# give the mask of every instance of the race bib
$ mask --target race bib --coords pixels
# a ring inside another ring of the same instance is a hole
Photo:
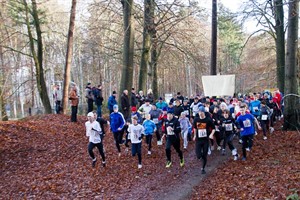
[[[251,127],[251,121],[248,119],[247,119],[244,121],[243,122],[244,127]]]
[[[258,107],[253,107],[253,110],[256,112],[259,110]]]
[[[153,122],[156,124],[158,124],[158,118],[153,118]]]
[[[174,135],[175,134],[174,131],[167,128],[167,135]]]
[[[225,124],[225,130],[228,131],[232,131],[233,129],[232,124]]]
[[[207,133],[206,129],[198,129],[198,136],[199,138],[203,138],[207,137]]]
[[[101,141],[100,136],[99,138],[97,137],[94,138],[94,143],[100,143]]]
[[[263,120],[267,120],[268,116],[269,115],[262,115],[261,118]]]

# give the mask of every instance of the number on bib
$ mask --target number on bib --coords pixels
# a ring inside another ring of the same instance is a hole
[[[232,131],[233,129],[232,124],[225,124],[225,130],[228,131]]]
[[[244,121],[243,122],[244,127],[251,127],[251,121],[248,119],[247,119]]]
[[[207,137],[207,133],[206,129],[198,129],[198,137],[201,138]]]
[[[268,116],[269,115],[262,115],[261,119],[263,120],[267,120]]]

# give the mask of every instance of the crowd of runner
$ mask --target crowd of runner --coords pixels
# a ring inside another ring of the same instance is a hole
[[[239,95],[232,97],[208,97],[197,95],[190,98],[183,97],[180,92],[167,102],[161,96],[155,101],[151,89],[145,96],[141,90],[137,95],[134,88],[132,88],[130,101],[128,95],[128,91],[124,90],[121,97],[120,107],[116,101],[117,93],[114,91],[108,100],[108,109],[110,113],[110,120],[103,119],[101,115],[101,108],[97,107],[97,111],[92,112],[89,104],[88,120],[85,124],[86,128],[86,134],[89,138],[88,152],[92,160],[93,168],[97,162],[92,148],[97,147],[102,158],[102,166],[106,165],[103,141],[105,134],[104,124],[109,124],[113,135],[118,156],[121,156],[122,151],[127,151],[131,149],[132,156],[138,155],[138,169],[142,168],[142,144],[144,140],[148,150],[149,157],[152,153],[152,142],[153,136],[156,137],[157,147],[165,145],[166,163],[166,168],[172,167],[171,150],[172,145],[180,159],[179,166],[184,167],[184,150],[185,152],[191,140],[195,141],[195,149],[196,157],[202,161],[202,173],[205,174],[205,168],[207,161],[207,157],[212,151],[216,150],[225,156],[227,145],[232,155],[234,160],[241,160],[245,161],[247,158],[247,151],[251,151],[254,137],[262,137],[264,141],[269,137],[274,130],[274,122],[281,119],[283,106],[281,103],[282,95],[278,90],[272,93],[268,91],[260,93],[251,93],[248,95]],[[232,141],[236,137],[242,146],[242,152],[239,152]],[[263,136],[257,135],[257,130],[262,130]]]

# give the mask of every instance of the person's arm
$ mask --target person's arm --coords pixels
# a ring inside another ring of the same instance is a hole
[[[262,130],[262,129],[258,121],[255,117],[253,117],[256,125],[257,125],[258,129],[261,130]]]

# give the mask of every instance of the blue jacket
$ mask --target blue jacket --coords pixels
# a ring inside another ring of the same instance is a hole
[[[254,100],[253,102],[252,100],[249,104],[249,109],[251,113],[252,114],[256,116],[259,116],[260,114],[260,110],[261,104],[259,100]]]
[[[243,128],[243,130],[241,132],[241,136],[250,135],[256,134],[255,133],[254,123],[255,119],[254,116],[251,114],[244,114],[246,115],[241,115],[237,118],[236,122],[239,128]]]
[[[145,129],[145,135],[151,135],[153,134],[155,129],[156,129],[156,127],[155,123],[151,120],[145,120],[143,123],[143,125]]]
[[[111,113],[113,110],[113,106],[117,104],[117,102],[115,98],[115,96],[111,95],[108,100],[108,108]]]
[[[112,132],[114,133],[119,131],[118,128],[123,128],[125,124],[125,120],[122,113],[118,112],[117,113],[113,112],[110,115],[110,124]]]
[[[133,113],[132,111],[131,116],[131,117],[136,116],[138,117],[138,121],[137,119],[138,124],[142,124],[143,120],[141,114],[138,112]]]

